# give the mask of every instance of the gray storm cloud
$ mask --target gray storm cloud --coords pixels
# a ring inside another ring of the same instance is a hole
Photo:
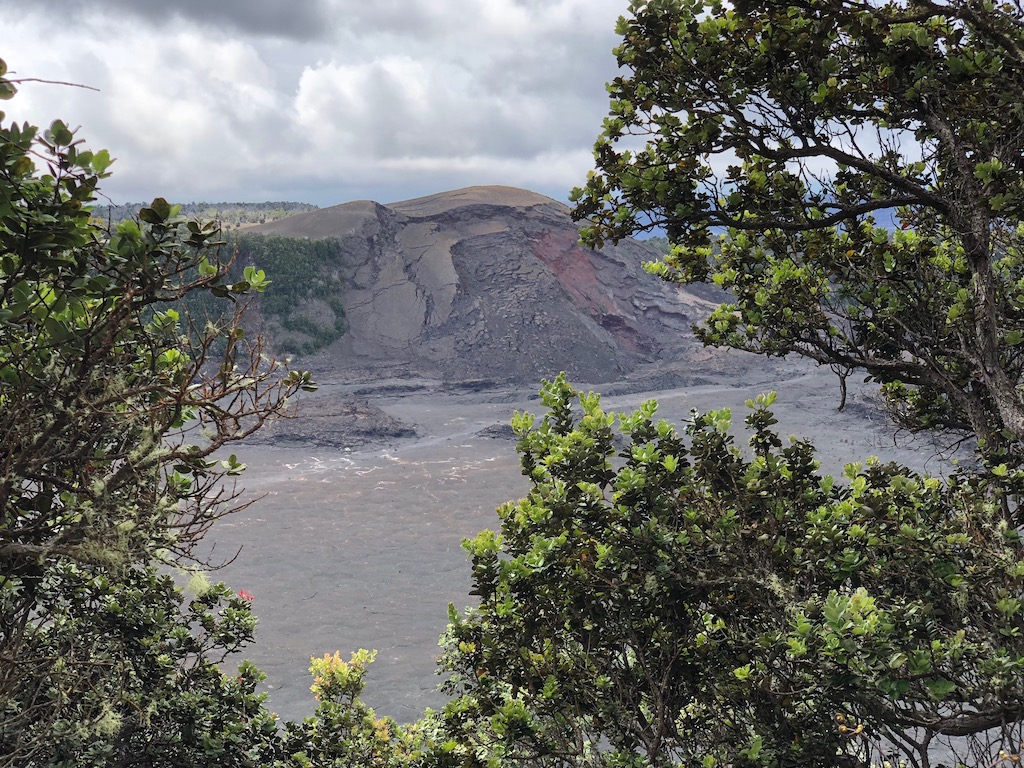
[[[313,40],[324,36],[329,29],[332,16],[328,3],[323,0],[304,0],[286,3],[276,0],[179,0],[173,3],[160,0],[105,0],[101,3],[89,0],[66,0],[58,5],[41,3],[27,9],[17,0],[0,0],[0,8],[17,8],[18,14],[31,13],[42,16],[90,18],[99,15],[109,18],[132,18],[159,25],[183,19],[202,25],[225,26],[256,35],[290,38],[296,40]]]

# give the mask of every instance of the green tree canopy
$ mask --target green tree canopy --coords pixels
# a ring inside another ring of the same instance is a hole
[[[911,429],[936,429],[975,434],[989,456],[1024,438],[1024,401],[1019,390],[1024,372],[1024,227],[1024,10],[1019,2],[948,0],[749,2],[635,0],[619,25],[618,63],[627,71],[610,84],[611,111],[595,147],[596,169],[574,196],[584,240],[593,246],[653,227],[664,228],[676,249],[654,272],[684,282],[711,279],[732,292],[733,300],[716,311],[699,331],[702,340],[771,355],[797,353],[834,367],[843,377],[859,368],[879,383],[900,424]]]
[[[695,414],[682,433],[656,415],[653,400],[632,414],[607,414],[596,395],[576,392],[560,376],[541,392],[548,411],[539,424],[527,413],[514,419],[524,471],[532,486],[526,498],[500,507],[501,533],[486,531],[467,543],[479,605],[462,616],[452,611],[443,664],[452,674],[445,717],[467,755],[489,755],[498,765],[579,766],[802,766],[933,765],[940,743],[968,766],[990,765],[1018,753],[1024,732],[1024,644],[1021,596],[1024,585],[1024,545],[1001,517],[997,488],[967,472],[944,482],[879,462],[849,465],[843,483],[818,473],[813,447],[797,440],[785,446],[772,430],[771,395],[748,403],[749,451],[741,451],[730,436],[728,411]],[[616,431],[628,440],[618,452]]]

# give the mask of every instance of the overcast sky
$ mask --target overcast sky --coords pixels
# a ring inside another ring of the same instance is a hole
[[[64,119],[92,149],[106,148],[118,159],[102,189],[116,203],[164,197],[176,202],[294,200],[327,206],[358,198],[389,202],[475,184],[504,184],[524,187],[564,201],[571,187],[582,183],[592,163],[591,148],[608,108],[604,83],[616,75],[614,21],[627,10],[627,0],[168,0],[0,0],[0,55],[19,76],[75,81],[100,91],[25,83],[14,100],[0,106],[10,119],[46,125],[54,118]]]

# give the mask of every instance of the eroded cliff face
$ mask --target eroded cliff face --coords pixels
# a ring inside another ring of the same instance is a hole
[[[645,244],[630,241],[596,251],[581,247],[567,207],[541,195],[510,187],[476,187],[385,205],[362,200],[299,215],[252,230],[263,233],[316,238],[336,237],[343,243],[338,263],[322,265],[341,285],[348,330],[343,338],[317,356],[316,363],[333,367],[391,369],[450,379],[484,378],[532,384],[565,369],[576,381],[603,382],[618,378],[641,363],[684,355],[696,348],[689,326],[706,314],[711,304],[689,291],[671,286],[643,272],[641,264],[657,256]]]

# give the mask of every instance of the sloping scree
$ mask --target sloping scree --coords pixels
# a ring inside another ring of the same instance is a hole
[[[474,187],[387,205],[361,201],[305,213],[257,227],[250,231],[301,237],[336,237],[344,244],[337,263],[321,265],[323,272],[346,277],[341,299],[348,330],[338,341],[302,363],[322,376],[386,378],[396,372],[455,381],[474,379],[532,386],[564,369],[575,380],[599,383],[615,380],[654,360],[684,359],[699,348],[689,327],[707,314],[712,302],[700,292],[670,285],[642,271],[642,263],[659,257],[648,245],[630,240],[595,251],[579,246],[577,228],[564,204],[534,193],[510,187]]]

